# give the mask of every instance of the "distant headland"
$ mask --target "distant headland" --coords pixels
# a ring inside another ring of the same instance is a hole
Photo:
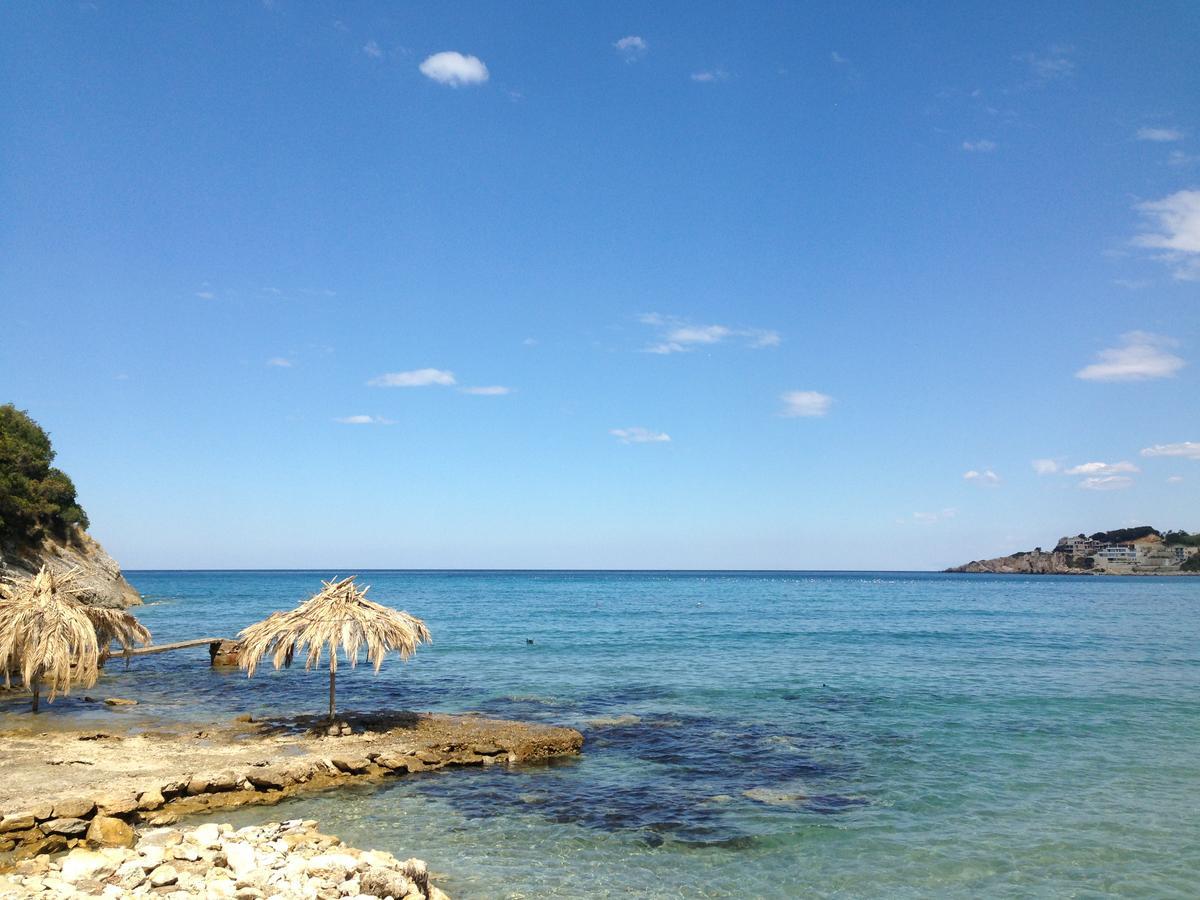
[[[963,573],[1026,574],[1166,575],[1200,574],[1200,533],[1190,533],[1182,530],[1161,532],[1151,526],[1139,526],[1095,533],[1061,537],[1052,551],[1044,551],[1041,547],[987,560],[977,560],[944,571]]]

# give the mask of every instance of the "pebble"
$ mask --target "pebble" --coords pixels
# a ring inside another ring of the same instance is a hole
[[[12,872],[0,878],[0,896],[12,888],[16,896],[58,898],[153,896],[190,900],[259,900],[263,898],[377,898],[381,889],[404,900],[447,900],[446,895],[430,883],[425,863],[415,858],[399,862],[389,853],[354,849],[316,830],[315,820],[294,820],[233,830],[231,826],[208,823],[190,828],[148,830],[133,848],[77,849],[56,860],[43,857],[18,864]]]

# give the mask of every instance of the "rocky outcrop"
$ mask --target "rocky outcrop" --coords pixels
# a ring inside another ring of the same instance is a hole
[[[125,579],[118,564],[88,533],[75,528],[66,541],[48,538],[34,548],[0,547],[0,578],[19,578],[32,576],[44,565],[56,572],[78,569],[80,582],[85,589],[80,596],[84,603],[111,608],[124,608],[142,604],[142,599],[138,593]]]
[[[5,778],[0,778],[0,869],[9,855],[20,858],[82,847],[102,847],[128,839],[127,827],[172,825],[181,817],[252,805],[274,805],[293,796],[458,766],[509,766],[580,753],[584,737],[574,729],[477,717],[408,713],[353,721],[377,721],[380,731],[349,728],[350,735],[331,737],[319,732],[286,733],[296,722],[239,723],[230,729],[198,732],[189,727],[178,734],[158,732],[121,737],[105,734],[59,731],[50,736],[42,732],[0,733],[0,758]]]
[[[1030,574],[1092,574],[1091,570],[1075,564],[1075,558],[1067,554],[1059,552],[1045,552],[1040,549],[987,560],[973,561],[961,566],[950,568],[944,571],[955,573]]]
[[[75,898],[167,895],[180,898],[306,898],[327,897],[392,898],[396,900],[449,900],[432,882],[425,862],[414,858],[399,862],[391,853],[347,847],[338,838],[317,831],[315,820],[294,820],[234,830],[229,824],[206,823],[187,829],[163,828],[145,831],[135,845],[94,849],[78,848],[57,859],[39,857],[18,863],[9,873],[0,876],[0,896]]]

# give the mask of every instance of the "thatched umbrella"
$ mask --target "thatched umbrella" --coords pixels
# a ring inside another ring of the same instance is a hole
[[[271,655],[275,669],[290,665],[298,650],[306,653],[305,668],[309,670],[318,665],[327,645],[329,654],[329,719],[334,720],[338,647],[352,667],[356,666],[360,650],[364,649],[377,674],[386,655],[394,649],[405,661],[415,652],[419,643],[432,641],[424,622],[405,612],[398,611],[366,599],[367,587],[359,588],[352,577],[324,582],[321,591],[291,611],[278,612],[240,632],[239,664],[251,678],[263,656]]]
[[[133,616],[121,610],[102,608],[83,604],[76,596],[85,589],[78,583],[78,569],[56,574],[44,566],[35,576],[6,584],[0,583],[0,667],[6,688],[10,686],[11,670],[19,671],[25,685],[33,693],[32,712],[38,712],[42,682],[48,683],[50,703],[59,693],[68,694],[73,683],[89,688],[98,680],[100,655],[114,639],[126,650],[136,642],[149,643],[151,635]]]

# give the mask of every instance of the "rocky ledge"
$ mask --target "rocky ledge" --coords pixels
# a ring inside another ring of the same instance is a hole
[[[78,849],[54,860],[43,856],[18,863],[7,875],[0,875],[0,898],[48,896],[56,898],[154,896],[173,898],[227,898],[231,900],[341,898],[391,898],[395,900],[449,900],[430,880],[425,862],[413,858],[402,862],[386,852],[360,850],[343,845],[338,838],[318,832],[314,821],[297,820],[233,830],[232,826],[208,823],[187,829],[155,829],[144,832],[133,848]]]
[[[1064,574],[1079,575],[1096,573],[1087,569],[1073,565],[1073,557],[1066,553],[1035,550],[992,559],[973,561],[961,566],[945,569],[949,573],[1035,574]]]
[[[29,578],[44,565],[56,573],[76,569],[79,573],[79,582],[83,589],[80,598],[83,602],[97,606],[113,608],[125,608],[142,604],[141,596],[124,577],[118,563],[85,531],[75,527],[64,541],[48,537],[35,547],[0,546],[0,578]]]
[[[299,793],[334,789],[353,783],[464,765],[510,765],[580,752],[583,736],[572,729],[484,718],[395,712],[349,718],[334,737],[308,719],[238,723],[233,727],[201,731],[147,733],[125,736],[77,732],[0,734],[0,863],[80,847],[129,847],[134,843],[134,826],[170,826],[183,816],[248,805],[272,804]]]

